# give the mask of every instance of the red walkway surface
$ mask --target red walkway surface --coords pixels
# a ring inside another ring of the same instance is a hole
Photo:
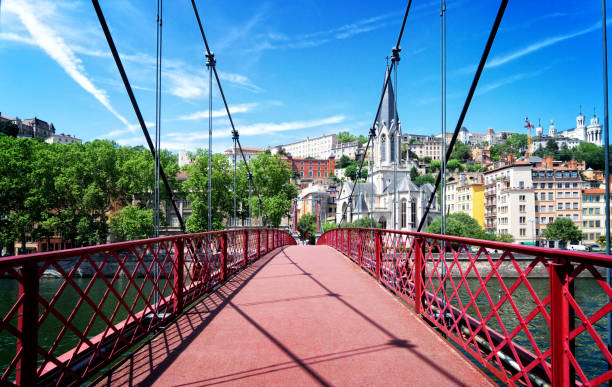
[[[424,385],[438,386],[461,385],[491,385],[490,381],[449,346],[408,308],[381,287],[368,275],[335,250],[325,246],[292,246],[275,250],[235,277],[227,284],[198,304],[101,381],[99,385],[119,385],[202,386],[219,384],[232,385]]]

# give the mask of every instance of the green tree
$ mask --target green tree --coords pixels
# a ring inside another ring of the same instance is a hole
[[[414,181],[418,176],[420,176],[419,172],[417,168],[413,166],[410,171],[410,179]]]
[[[449,160],[446,166],[447,166],[447,170],[451,172],[463,172],[465,169],[464,165],[458,160],[454,159],[450,160]]]
[[[573,149],[575,159],[578,161],[585,161],[586,167],[588,168],[592,168],[596,170],[603,170],[605,157],[604,152],[604,148],[590,143],[583,142]]]
[[[436,161],[431,161],[429,164],[428,170],[430,173],[434,173],[441,170],[441,161],[439,160],[434,160]]]
[[[426,164],[430,164],[432,161],[431,157],[427,156],[425,157],[423,157],[423,159],[421,161]]]
[[[115,214],[110,216],[110,226],[115,232],[120,239],[125,240],[145,239],[154,236],[154,226],[153,221],[154,213],[153,209],[144,209],[129,205],[123,208]]]
[[[546,150],[552,154],[553,155],[557,155],[557,153],[559,150],[558,144],[557,143],[555,139],[551,138],[547,140],[546,146]]]
[[[557,218],[554,222],[548,223],[546,228],[543,232],[541,236],[547,239],[553,241],[557,240],[562,242],[565,245],[569,241],[581,241],[583,236],[582,233],[572,220],[568,218]]]
[[[600,235],[597,239],[598,244],[603,248],[607,247],[606,246],[606,235]]]
[[[470,172],[477,172],[481,170],[482,169],[482,165],[478,163],[474,163],[476,164],[469,164],[467,167],[467,171]]]
[[[323,232],[326,232],[330,230],[335,229],[337,228],[337,224],[334,222],[324,222],[322,226]]]
[[[357,227],[362,228],[381,228],[381,224],[375,220],[371,220],[369,217],[362,217],[349,223],[344,223],[343,228]]]
[[[356,166],[352,165],[351,165],[345,168],[345,176],[347,176],[350,180],[354,181],[357,180],[358,169]]]
[[[346,143],[350,142],[357,141],[357,137],[356,137],[348,132],[349,131],[338,132],[337,139],[338,143]],[[367,138],[366,141],[367,143]]]
[[[362,145],[368,142],[368,137],[363,135],[359,135],[357,140],[358,140],[361,145]]]
[[[451,159],[456,159],[462,161],[466,161],[471,159],[472,157],[472,151],[469,145],[465,144],[461,142],[458,142],[454,145],[453,150],[451,153]]]
[[[342,169],[348,167],[348,166],[353,164],[352,160],[348,157],[349,156],[344,155],[340,157],[340,158],[336,163],[335,167],[338,169]]]
[[[436,178],[433,176],[429,174],[425,174],[425,175],[418,176],[418,177],[411,181],[415,184],[419,185],[430,184],[432,185],[436,183],[435,182]]]
[[[283,218],[288,215],[292,205],[292,200],[297,197],[297,188],[294,184],[290,183],[291,170],[288,164],[277,155],[269,155],[262,153],[249,161],[249,165],[250,169],[253,174],[253,182],[259,191],[262,198],[263,211],[269,215],[269,221],[274,227],[278,227]],[[257,200],[255,196],[252,199],[252,208],[257,209]]]
[[[188,179],[182,184],[187,193],[187,199],[191,202],[192,210],[192,214],[186,221],[186,227],[189,232],[200,232],[208,230],[208,151],[199,149],[196,153],[195,161],[187,169]],[[225,228],[224,219],[229,218],[233,200],[230,189],[233,185],[233,176],[230,172],[230,165],[228,159],[224,155],[218,154],[212,156],[212,174],[211,178],[212,182],[211,213],[211,230],[219,230]]]
[[[312,214],[304,214],[299,220],[297,226],[298,231],[302,239],[310,239],[315,237],[316,231],[316,216]]]
[[[516,156],[522,156],[527,150],[527,134],[512,134],[506,138],[506,140],[504,143],[509,154],[513,154]]]
[[[2,119],[0,119],[0,134],[3,134],[8,136],[17,137],[17,136],[19,132],[19,128],[17,125],[10,121]]]
[[[564,161],[569,161],[573,159],[574,157],[574,152],[570,149],[568,147],[566,143],[564,143],[559,152],[559,160]]]
[[[486,240],[495,240],[495,235],[487,233],[473,217],[463,213],[456,213],[446,216],[446,231],[447,235]],[[441,218],[437,217],[426,229],[425,232],[430,233],[440,234],[441,230]]]
[[[514,242],[514,238],[513,235],[506,233],[499,233],[496,238],[498,242],[512,243]]]

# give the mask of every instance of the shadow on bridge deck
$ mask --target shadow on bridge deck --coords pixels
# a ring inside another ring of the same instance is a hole
[[[102,379],[97,385],[129,386],[133,385],[200,386],[220,384],[237,385],[446,385],[491,385],[490,381],[458,354],[419,319],[410,309],[399,302],[354,264],[333,249],[325,246],[291,246],[277,249],[240,273],[213,294],[200,302]]]

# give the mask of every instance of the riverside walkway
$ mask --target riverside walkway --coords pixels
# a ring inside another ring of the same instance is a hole
[[[339,252],[328,246],[286,246],[275,249],[237,274],[214,292],[195,305],[97,382],[99,386],[157,385],[162,386],[255,385],[491,385],[491,381],[448,344],[408,307],[383,288],[364,271]]]

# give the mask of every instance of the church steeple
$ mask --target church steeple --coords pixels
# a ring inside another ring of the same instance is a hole
[[[377,118],[377,122],[380,128],[382,128],[384,122],[389,129],[392,122],[395,122],[396,118],[399,120],[397,112],[395,110],[395,94],[393,88],[392,81],[393,80],[389,79],[383,98],[379,114]],[[386,76],[390,76],[389,75],[388,69]]]

